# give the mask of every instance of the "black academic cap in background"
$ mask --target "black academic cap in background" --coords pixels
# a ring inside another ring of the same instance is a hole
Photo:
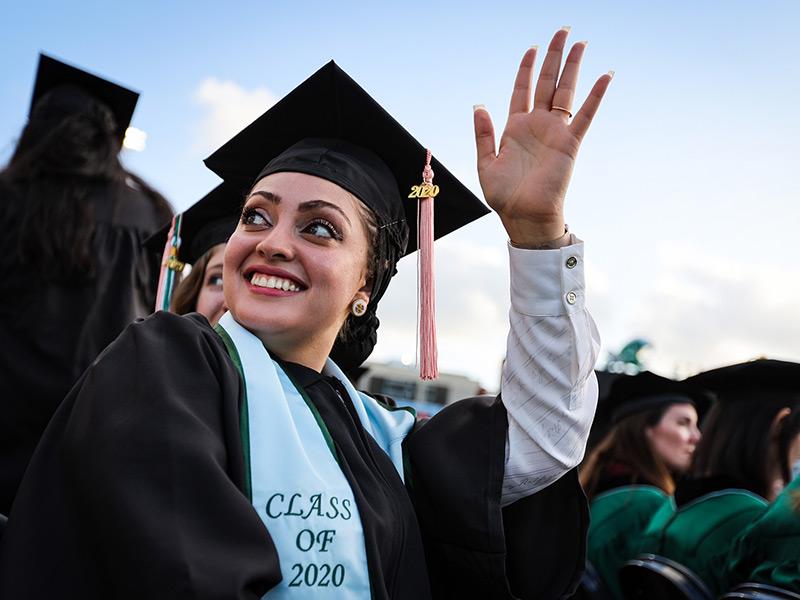
[[[332,60],[205,160],[207,166],[225,180],[252,183],[267,174],[280,171],[294,171],[323,177],[352,192],[377,215],[380,227],[404,218],[409,230],[408,242],[400,256],[415,251],[417,242],[417,199],[408,199],[413,187],[422,184],[422,172],[426,162],[426,149]],[[434,201],[434,238],[439,238],[488,213],[488,208],[463,184],[434,158],[431,165],[435,174],[433,182],[440,190]]]
[[[610,410],[607,410],[610,391],[615,380],[631,376],[623,373],[614,373],[606,371],[595,370],[598,384],[598,400],[596,412],[591,427],[587,443],[586,452],[587,457],[591,451],[607,434],[610,430],[612,426]]]
[[[612,422],[616,423],[632,415],[672,404],[690,403],[694,405],[700,421],[713,400],[712,396],[700,387],[683,381],[677,381],[646,371],[633,376],[617,378],[613,383],[606,403]]]
[[[130,123],[139,95],[138,93],[44,54],[40,54],[39,62],[29,112],[30,116],[39,100],[50,91],[60,87],[77,89],[103,103],[111,110],[115,118],[117,130],[121,140]]]
[[[781,395],[800,395],[800,363],[768,359],[758,359],[751,361],[730,365],[700,373],[686,380],[686,382],[713,391],[720,401],[732,401],[737,400],[758,401],[761,397]]]
[[[223,182],[217,186],[192,206],[181,213],[180,244],[177,257],[181,262],[193,264],[206,252],[216,245],[227,242],[237,225],[243,198],[240,187]],[[144,244],[160,255],[165,246],[171,223],[167,224],[147,239]]]

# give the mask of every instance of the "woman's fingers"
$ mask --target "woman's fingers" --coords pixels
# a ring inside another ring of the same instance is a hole
[[[521,61],[514,85],[509,108],[509,115],[517,113],[526,113],[530,112],[531,92],[533,70],[538,47],[534,46],[527,50]]]
[[[476,142],[477,158],[477,165],[479,174],[493,162],[496,157],[495,147],[495,140],[493,124],[486,108],[482,105],[476,105],[474,108],[474,125]]]
[[[577,42],[572,48],[569,53],[565,64],[558,81],[557,87],[552,99],[552,108],[564,109],[559,111],[563,116],[565,121],[568,119],[571,112],[580,66],[581,60],[585,50],[587,42]]]
[[[602,99],[614,74],[613,70],[608,73],[600,77],[594,85],[587,98],[574,118],[569,127],[573,134],[579,141],[583,139],[598,109]]]
[[[569,31],[569,27],[565,27],[555,33],[551,41],[546,55],[543,62],[541,72],[538,79],[535,91],[534,100],[534,109],[550,110],[558,79],[563,52]]]

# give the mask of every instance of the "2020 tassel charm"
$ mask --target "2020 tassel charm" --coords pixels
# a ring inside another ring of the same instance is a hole
[[[434,199],[439,191],[438,186],[433,185],[434,172],[431,166],[431,153],[428,149],[426,153],[426,163],[422,174],[423,184],[417,188],[418,208],[418,244],[419,250],[418,259],[419,351],[420,378],[424,380],[438,378],[438,354],[435,321],[434,243]]]

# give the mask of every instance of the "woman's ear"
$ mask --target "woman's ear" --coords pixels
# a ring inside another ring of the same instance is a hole
[[[372,280],[367,279],[364,284],[359,290],[357,294],[354,299],[361,298],[368,302],[370,301],[373,283]]]
[[[783,422],[791,413],[791,408],[787,407],[784,407],[777,413],[773,419],[771,426],[770,432],[773,437],[778,435],[780,431],[780,428]]]

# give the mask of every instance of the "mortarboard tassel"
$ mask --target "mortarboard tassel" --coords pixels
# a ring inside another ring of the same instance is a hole
[[[419,317],[420,378],[425,380],[438,378],[438,356],[435,321],[434,243],[434,198],[438,193],[438,186],[433,185],[434,172],[431,167],[431,153],[428,149],[426,156],[426,164],[423,171],[423,183],[420,187],[418,205],[418,239],[419,253],[418,257]]]
[[[182,214],[178,214],[173,217],[162,257],[161,267],[154,310],[169,310],[172,294],[174,290],[174,285],[175,273],[182,271],[185,265],[177,257],[178,249],[180,245],[180,234],[182,218]]]

